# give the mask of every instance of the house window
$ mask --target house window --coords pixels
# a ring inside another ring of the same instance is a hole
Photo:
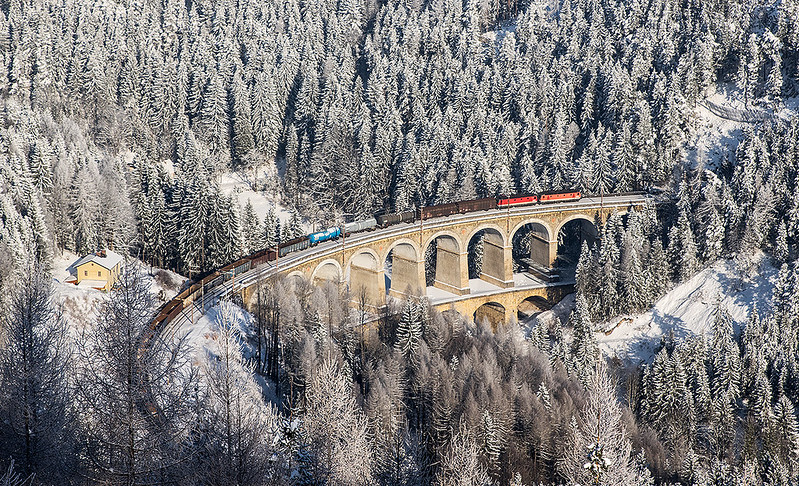
[[[101,277],[102,276],[102,272],[100,271],[98,271],[98,277]]]
[[[88,271],[85,270],[84,272],[84,276],[88,276]]]

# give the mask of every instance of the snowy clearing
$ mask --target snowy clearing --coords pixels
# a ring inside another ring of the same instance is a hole
[[[248,199],[261,223],[270,209],[274,209],[275,214],[280,221],[282,225],[288,222],[291,218],[292,214],[290,210],[283,206],[275,196],[269,194],[265,191],[259,191],[253,190],[250,183],[246,180],[244,175],[236,172],[228,172],[220,176],[218,180],[220,189],[224,194],[235,196],[239,204],[239,214],[242,215]],[[307,231],[308,225],[303,220],[303,226]]]
[[[600,348],[607,356],[633,362],[651,360],[662,338],[672,331],[677,340],[693,335],[712,335],[712,326],[717,304],[728,312],[733,319],[736,332],[740,332],[754,306],[761,315],[769,311],[774,286],[779,272],[762,253],[758,258],[759,268],[753,277],[746,277],[735,260],[721,260],[702,271],[689,280],[677,286],[658,301],[651,310],[624,323],[607,335],[601,332],[595,333]]]
[[[187,323],[181,327],[178,336],[185,339],[185,343],[191,350],[192,361],[196,365],[201,365],[212,356],[214,348],[212,344],[218,334],[220,323],[225,320],[231,323],[238,333],[238,339],[242,356],[246,362],[256,360],[256,348],[246,338],[254,333],[253,324],[253,316],[243,308],[229,302],[223,301],[218,304],[208,308],[204,314],[195,316],[194,322]],[[250,373],[261,388],[261,392],[268,403],[278,404],[275,386],[270,380],[254,373]]]
[[[80,256],[65,250],[63,254],[54,256],[52,271],[56,302],[61,305],[70,328],[72,332],[79,332],[96,319],[101,303],[108,298],[108,294],[102,291],[84,287],[80,287],[66,281],[74,272],[73,265],[79,260]],[[156,307],[160,305],[174,297],[187,279],[175,272],[150,267],[135,259],[131,259],[140,267],[154,297]]]
[[[727,156],[733,161],[738,144],[743,138],[744,128],[760,122],[762,119],[779,118],[787,121],[796,116],[799,111],[799,97],[788,98],[781,101],[780,105],[776,107],[762,99],[751,102],[749,106],[745,105],[742,91],[731,84],[719,84],[714,92],[708,95],[704,103],[699,103],[694,111],[696,118],[696,130],[687,146],[686,158],[694,167],[702,166],[712,170],[718,167],[721,161]]]

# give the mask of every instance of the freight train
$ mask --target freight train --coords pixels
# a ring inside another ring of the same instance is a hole
[[[170,322],[186,308],[192,305],[195,300],[202,299],[205,293],[245,272],[266,262],[272,262],[291,253],[309,248],[323,242],[332,240],[355,233],[382,228],[392,225],[484,210],[499,209],[536,204],[579,200],[582,196],[579,190],[567,190],[509,196],[497,199],[492,197],[425,207],[412,211],[374,215],[374,217],[333,227],[281,243],[277,248],[269,248],[258,251],[205,276],[191,285],[162,307],[151,324],[150,335],[146,337],[147,342],[156,330]]]

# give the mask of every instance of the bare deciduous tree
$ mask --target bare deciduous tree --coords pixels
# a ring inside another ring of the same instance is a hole
[[[329,484],[353,485],[368,485],[373,483],[372,472],[372,447],[367,438],[366,420],[356,402],[349,377],[340,368],[340,363],[334,359],[326,357],[313,377],[306,393],[307,402],[306,411],[303,417],[303,432],[312,457],[309,464],[317,481],[325,481]]]
[[[82,334],[78,349],[80,361],[76,379],[77,409],[82,429],[81,452],[88,478],[94,482],[130,485],[171,483],[183,473],[182,465],[188,454],[181,445],[191,423],[196,374],[189,365],[184,339],[173,342],[158,339],[150,334],[149,324],[152,313],[152,297],[147,284],[135,266],[128,264],[120,275],[118,284],[102,307],[98,322]]]
[[[0,350],[0,461],[10,458],[15,461],[17,471],[25,476],[35,476],[38,481],[48,484],[68,483],[75,473],[74,432],[69,416],[68,376],[71,353],[67,340],[67,324],[53,302],[53,289],[49,277],[37,263],[30,263],[18,281],[10,299],[3,321],[7,336]]]
[[[232,316],[231,304],[222,302],[216,324],[216,332],[204,366],[203,381],[207,396],[203,404],[197,440],[198,460],[202,467],[203,483],[211,485],[242,485],[279,484],[286,476],[282,461],[273,446],[279,439],[279,420],[268,403],[264,403],[262,394],[252,376],[253,371],[242,356],[238,330]]]

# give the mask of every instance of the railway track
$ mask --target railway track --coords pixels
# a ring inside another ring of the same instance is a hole
[[[389,238],[411,237],[417,234],[423,229],[430,230],[443,229],[454,224],[471,223],[478,224],[505,216],[511,217],[526,216],[532,217],[560,210],[588,210],[614,207],[625,208],[632,204],[639,204],[647,202],[659,202],[654,196],[640,194],[606,196],[605,198],[587,197],[575,201],[485,210],[408,223],[401,223],[384,228],[352,235],[339,241],[328,241],[307,249],[260,264],[226,281],[207,291],[203,290],[198,297],[196,291],[188,297],[188,304],[184,300],[182,310],[171,319],[162,321],[151,326],[150,332],[142,340],[140,354],[149,352],[154,343],[162,343],[174,340],[188,323],[193,323],[193,316],[202,317],[207,307],[215,304],[230,295],[273,275],[283,272],[289,272],[308,261],[327,257],[350,248],[368,244]],[[152,410],[158,410],[148,382],[143,384],[149,398],[147,403],[143,404],[153,415],[159,415]],[[140,375],[147,379],[146,369]]]
[[[324,242],[317,246],[282,257],[275,262],[267,262],[249,270],[209,291],[204,292],[199,302],[195,299],[173,319],[156,332],[173,338],[186,323],[191,321],[192,311],[198,316],[203,315],[206,307],[212,305],[233,292],[252,285],[263,279],[281,272],[289,272],[308,261],[331,256],[343,250],[376,242],[383,239],[415,236],[423,227],[428,230],[443,229],[454,224],[469,223],[477,224],[496,219],[501,216],[533,216],[550,213],[554,210],[566,209],[588,210],[612,207],[624,207],[634,204],[655,200],[651,196],[634,194],[636,195],[610,196],[603,198],[587,197],[577,201],[555,204],[546,204],[480,211],[473,213],[460,214],[413,223],[403,223],[361,234],[355,234],[339,241]]]

